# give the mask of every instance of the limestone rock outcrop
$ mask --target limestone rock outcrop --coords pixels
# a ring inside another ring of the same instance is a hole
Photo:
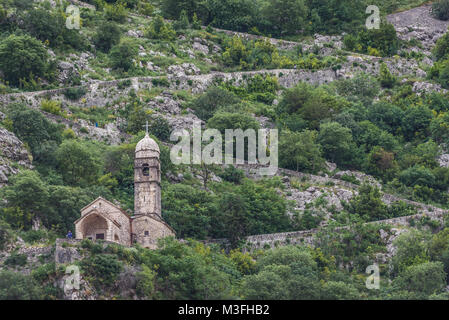
[[[5,129],[0,127],[0,187],[1,187],[8,183],[9,176],[18,173],[20,167],[28,168],[28,169],[32,168],[32,163],[31,165],[32,158],[22,142],[11,132]]]

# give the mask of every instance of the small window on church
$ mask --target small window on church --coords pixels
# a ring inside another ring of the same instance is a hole
[[[149,176],[149,165],[145,163],[144,165],[143,163],[143,167],[142,172],[144,176]]]
[[[149,231],[145,231],[144,234],[145,236],[149,236]]]

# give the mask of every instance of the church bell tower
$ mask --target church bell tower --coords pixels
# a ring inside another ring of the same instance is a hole
[[[161,179],[160,170],[160,151],[158,145],[154,140],[150,138],[147,132],[144,138],[137,143],[135,152],[134,171],[134,215],[137,216],[154,214],[161,218],[161,190],[160,183]]]

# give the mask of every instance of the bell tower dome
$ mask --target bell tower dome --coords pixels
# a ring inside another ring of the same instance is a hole
[[[135,216],[144,215],[150,215],[155,214],[161,217],[161,190],[160,183],[161,179],[160,172],[160,152],[158,144],[152,139],[151,139],[147,133],[144,138],[137,143],[135,152],[134,171],[134,212]]]

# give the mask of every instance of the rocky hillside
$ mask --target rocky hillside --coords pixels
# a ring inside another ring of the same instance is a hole
[[[173,10],[172,1],[62,1],[12,1],[0,5],[0,181],[0,278],[12,288],[1,298],[60,299],[304,299],[447,299],[448,246],[447,211],[449,204],[449,20],[440,19],[437,5],[408,0],[396,6],[377,1],[382,13],[381,29],[367,30],[364,26],[365,16],[354,11],[354,22],[325,18],[342,8],[314,8],[314,1],[304,1],[304,8],[296,8],[303,17],[294,27],[278,24],[269,13],[275,0],[263,2],[269,8],[239,17],[246,12],[242,7],[231,24],[216,12],[215,1],[209,1],[208,13]],[[109,243],[61,240],[79,216],[79,210],[99,195],[112,201],[128,212],[133,212],[133,154],[136,142],[142,137],[146,120],[161,149],[163,218],[177,231],[177,240],[165,239],[155,251]],[[175,165],[170,161],[171,131],[182,129],[189,131],[198,121],[204,129],[247,129],[274,128],[279,130],[279,168],[274,176],[258,176],[260,165]],[[62,25],[68,4],[78,6],[81,13],[81,29],[50,28]],[[380,266],[382,288],[371,291],[364,286],[366,266]],[[81,290],[64,290],[69,265],[81,269]],[[15,63],[13,46],[32,53],[29,68]],[[365,1],[359,0],[350,9],[365,11]],[[279,288],[265,288],[266,283],[279,283]]]

